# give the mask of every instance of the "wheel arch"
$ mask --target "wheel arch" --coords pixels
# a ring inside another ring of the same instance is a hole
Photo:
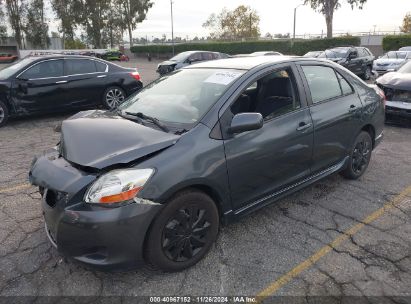
[[[218,210],[220,219],[224,217],[225,212],[229,209],[227,203],[225,195],[218,190],[217,187],[203,181],[196,180],[189,183],[185,183],[177,185],[168,191],[161,197],[160,202],[165,205],[170,199],[174,196],[184,191],[191,190],[197,190],[202,192],[208,195],[214,202]]]
[[[375,144],[375,137],[376,133],[375,128],[372,124],[367,124],[362,127],[361,131],[365,131],[365,132],[369,133],[370,136],[372,141],[372,146],[374,150]]]

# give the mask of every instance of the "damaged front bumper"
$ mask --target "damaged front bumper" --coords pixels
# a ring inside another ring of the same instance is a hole
[[[161,209],[162,205],[148,200],[136,198],[135,202],[119,207],[104,207],[93,204],[88,204],[83,201],[84,194],[91,183],[97,178],[97,174],[93,174],[79,170],[58,155],[57,150],[50,150],[34,160],[29,175],[30,183],[39,186],[42,194],[42,207],[47,235],[51,243],[65,256],[94,267],[104,270],[126,270],[139,267],[144,264],[143,249],[145,237],[152,220]]]

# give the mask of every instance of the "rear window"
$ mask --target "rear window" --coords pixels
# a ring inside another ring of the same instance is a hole
[[[107,65],[99,61],[94,61],[96,66],[97,72],[105,72],[107,67]]]
[[[333,68],[322,66],[302,66],[302,68],[307,80],[311,94],[312,100],[314,104],[323,101],[340,96],[342,95],[340,85],[336,75]]]
[[[65,62],[65,75],[71,75],[80,74],[93,73],[97,71],[95,66],[94,61],[86,59],[66,59]]]

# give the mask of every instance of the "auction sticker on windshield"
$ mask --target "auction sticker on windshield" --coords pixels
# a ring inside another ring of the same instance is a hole
[[[216,84],[227,85],[239,77],[243,74],[243,72],[229,71],[220,71],[216,72],[203,81],[206,83],[212,83]]]

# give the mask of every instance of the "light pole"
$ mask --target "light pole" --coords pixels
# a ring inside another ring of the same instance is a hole
[[[294,8],[294,19],[293,34],[293,40],[295,40],[296,23],[296,16],[297,8],[305,4],[300,4]]]
[[[174,38],[173,23],[173,0],[170,0],[171,8],[171,28],[172,44],[172,51],[174,57]]]

